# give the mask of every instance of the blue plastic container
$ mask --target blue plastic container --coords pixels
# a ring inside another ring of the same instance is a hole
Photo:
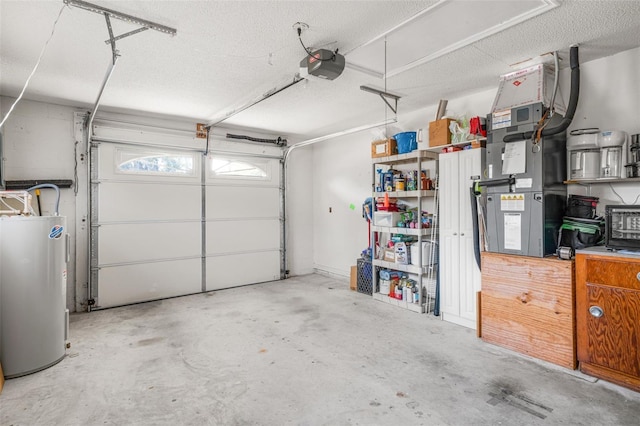
[[[394,135],[393,137],[396,141],[398,152],[400,154],[407,153],[417,149],[417,132],[403,132]]]

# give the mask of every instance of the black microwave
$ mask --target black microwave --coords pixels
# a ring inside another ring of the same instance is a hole
[[[605,244],[607,248],[626,250],[640,250],[640,205],[608,205],[605,207],[606,231]]]

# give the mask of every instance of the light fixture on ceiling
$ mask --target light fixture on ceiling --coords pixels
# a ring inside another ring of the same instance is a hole
[[[440,0],[416,15],[369,41],[345,54],[348,60],[347,67],[383,78],[397,75],[523,22],[559,6],[559,0],[524,0],[514,1],[494,0],[478,1]],[[390,52],[389,61],[392,69],[386,70],[381,60],[384,41],[389,43]]]

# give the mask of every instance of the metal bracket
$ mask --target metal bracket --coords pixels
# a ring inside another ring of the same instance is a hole
[[[380,96],[380,97],[391,110],[395,114],[397,114],[397,108],[398,100],[402,97],[390,93],[367,86],[360,86],[360,89],[367,92],[376,94]],[[386,99],[389,98],[394,100],[394,106]]]
[[[117,41],[132,35],[148,30],[150,28],[144,27],[142,27],[137,29],[120,35],[108,40],[105,40],[105,44],[109,44],[113,41]]]
[[[118,55],[119,57],[118,52],[116,48],[115,40],[109,16],[107,13],[104,14],[110,38],[109,39],[109,43],[111,44],[113,65],[115,65]]]

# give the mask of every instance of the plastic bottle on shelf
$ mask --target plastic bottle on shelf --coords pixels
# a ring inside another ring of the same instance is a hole
[[[426,172],[422,170],[421,175],[421,183],[420,188],[421,190],[425,190],[429,188],[427,188],[428,182],[428,180],[426,176]]]

